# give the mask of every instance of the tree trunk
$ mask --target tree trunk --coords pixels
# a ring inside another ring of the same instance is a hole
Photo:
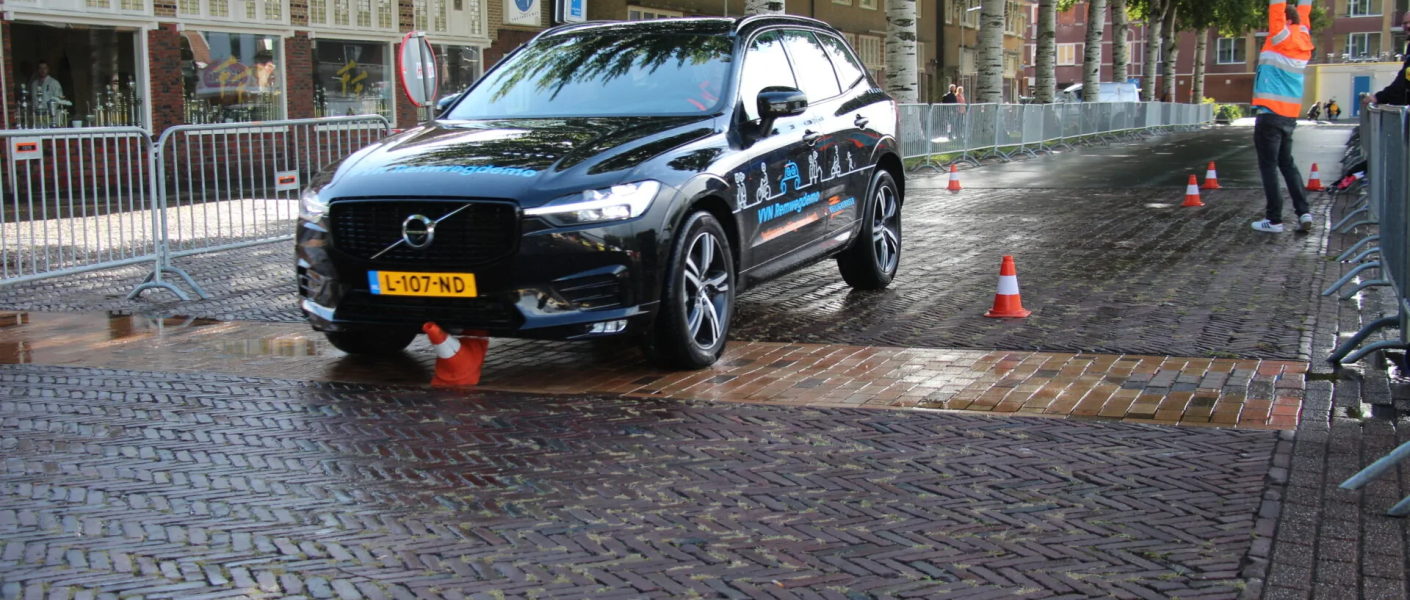
[[[1152,2],[1145,20],[1146,30],[1146,56],[1141,87],[1143,99],[1147,101],[1154,101],[1158,99],[1156,92],[1156,82],[1161,43],[1161,23],[1163,15],[1163,7],[1158,2]]]
[[[917,73],[915,0],[887,0],[886,5],[887,30],[886,49],[886,66],[887,70],[886,91],[901,103],[916,103],[918,99],[918,86]]]
[[[1202,103],[1204,99],[1206,62],[1207,47],[1210,30],[1206,28],[1196,32],[1197,37],[1195,49],[1194,67],[1191,91],[1191,103],[1198,104]]]
[[[1004,21],[1006,0],[981,0],[981,6],[976,90],[973,100],[977,103],[1001,103],[1003,88],[1003,47]]]
[[[1100,90],[1103,34],[1106,21],[1107,0],[1087,0],[1088,13],[1086,19],[1086,33],[1083,66],[1083,78],[1082,97],[1084,102],[1101,102]]]
[[[745,0],[744,11],[744,15],[767,14],[784,14],[784,0]]]
[[[1038,27],[1035,57],[1035,88],[1034,92],[1035,101],[1041,103],[1050,103],[1054,101],[1056,80],[1055,76],[1056,28],[1056,0],[1038,0],[1037,23]]]
[[[1178,102],[1176,91],[1177,87],[1178,45],[1179,35],[1176,26],[1175,10],[1167,9],[1162,28],[1162,35],[1165,52],[1163,67],[1163,92],[1162,96],[1170,102]]]
[[[1112,72],[1111,78],[1112,82],[1125,83],[1129,77],[1128,71],[1129,63],[1129,49],[1127,45],[1128,29],[1127,0],[1111,0],[1112,41],[1113,45]]]

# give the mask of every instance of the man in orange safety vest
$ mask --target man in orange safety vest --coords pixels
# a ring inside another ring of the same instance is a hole
[[[1273,233],[1282,232],[1283,203],[1278,181],[1280,171],[1291,196],[1300,231],[1310,231],[1313,223],[1300,174],[1292,155],[1293,132],[1299,115],[1304,91],[1304,71],[1314,49],[1308,26],[1312,5],[1311,0],[1300,0],[1296,8],[1284,0],[1269,0],[1269,32],[1261,52],[1257,69],[1252,103],[1257,111],[1254,130],[1254,144],[1267,201],[1265,219],[1251,224],[1255,230]]]

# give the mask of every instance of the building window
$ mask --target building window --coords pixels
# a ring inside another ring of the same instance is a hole
[[[461,92],[475,82],[482,75],[482,61],[480,48],[469,46],[436,45],[437,67],[439,71],[438,84],[440,97]]]
[[[445,0],[434,0],[433,5],[433,15],[432,30],[435,32],[443,32],[447,31],[448,20],[447,17],[447,6]]]
[[[427,7],[428,0],[413,0],[413,29],[425,31],[428,23]]]
[[[877,7],[877,0],[858,0],[858,6],[864,9],[875,10]]]
[[[1057,65],[1063,66],[1076,65],[1077,48],[1077,44],[1073,43],[1068,43],[1064,44],[1057,44]]]
[[[1142,61],[1142,55],[1139,51],[1138,42],[1128,41],[1126,44],[1127,48],[1128,64],[1140,64]]]
[[[682,12],[636,6],[628,6],[628,20],[649,20],[667,18],[678,18],[683,16]]]
[[[311,24],[323,24],[327,22],[327,0],[310,0],[309,7],[309,20]]]
[[[974,29],[979,29],[979,19],[981,6],[978,0],[965,0],[963,4],[965,6],[962,19],[962,26]]]
[[[348,26],[350,22],[350,0],[333,0],[334,6],[334,25]]]
[[[136,39],[133,31],[70,24],[62,28],[26,23],[9,23],[6,58],[14,69],[6,78],[16,89],[15,104],[11,106],[17,128],[37,128],[87,126],[142,126],[145,112],[136,82]]]
[[[378,26],[383,29],[390,29],[393,27],[392,16],[393,13],[391,0],[378,0]]]
[[[282,4],[283,0],[264,0],[264,4],[265,18],[269,20],[282,20]]]
[[[917,41],[915,44],[916,58],[916,65],[917,73],[923,74],[926,73],[926,62],[925,43]]]
[[[858,35],[856,38],[856,47],[858,54],[864,65],[873,71],[884,69],[885,64],[884,55],[884,42],[881,37],[865,35]]]
[[[1382,16],[1381,0],[1348,0],[1347,5],[1348,9],[1347,16],[1352,17],[1377,16]]]
[[[1022,4],[1015,2],[1009,2],[1005,4],[1005,30],[1006,34],[1019,36],[1024,34],[1026,15]]]
[[[199,0],[179,0],[178,5],[178,13],[184,16],[195,16],[200,14]]]
[[[391,121],[393,117],[392,98],[392,86],[389,45],[384,43],[350,42],[318,39],[314,41],[314,91],[315,113],[317,117],[368,114],[379,114]]]
[[[945,8],[944,13],[944,19],[946,24],[954,24],[955,15],[961,10],[962,4],[957,0],[937,0],[937,7]]]
[[[214,17],[229,17],[229,5],[228,0],[209,0],[208,6],[209,8],[209,16]]]
[[[842,5],[851,6],[852,2],[851,0],[832,0],[834,4],[838,4]]]
[[[356,16],[357,26],[366,28],[370,28],[372,23],[372,0],[357,0],[357,9]]]
[[[1380,53],[1380,41],[1381,33],[1353,33],[1348,35],[1347,40],[1347,48],[1346,52],[1353,58],[1362,58],[1375,56]]]
[[[194,124],[277,120],[282,118],[282,74],[278,67],[280,38],[268,35],[186,31],[182,33],[182,70],[185,100],[184,104],[185,122]]]
[[[1219,38],[1216,45],[1217,64],[1243,64],[1247,62],[1246,55],[1246,49],[1247,45],[1244,38]]]

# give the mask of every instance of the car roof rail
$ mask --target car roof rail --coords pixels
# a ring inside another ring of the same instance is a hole
[[[739,18],[736,30],[763,24],[767,24],[771,21],[776,21],[781,24],[806,24],[829,30],[837,30],[833,26],[823,21],[813,18],[795,15],[777,14],[757,14]]]

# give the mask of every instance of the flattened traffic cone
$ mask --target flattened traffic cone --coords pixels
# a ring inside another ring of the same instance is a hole
[[[1217,179],[1215,163],[1212,160],[1208,165],[1204,183],[1202,184],[1201,189],[1207,189],[1214,190],[1221,189]]]
[[[1199,187],[1196,175],[1191,174],[1188,181],[1185,202],[1180,206],[1185,207],[1199,207],[1204,205],[1200,199]]]
[[[434,347],[437,356],[432,386],[443,387],[472,386],[478,384],[489,341],[483,337],[467,337],[458,339],[447,335],[435,322],[428,322],[423,325],[423,330]]]
[[[1321,182],[1317,164],[1313,162],[1311,169],[1311,173],[1306,188],[1309,191],[1322,191],[1325,189]]]
[[[950,171],[948,187],[948,191],[961,191],[961,186],[959,176],[956,165],[952,163]]]
[[[1011,255],[1004,255],[1002,262],[1000,276],[993,307],[983,316],[994,318],[1022,318],[1030,315],[1031,311],[1023,309],[1021,299],[1014,261]]]

